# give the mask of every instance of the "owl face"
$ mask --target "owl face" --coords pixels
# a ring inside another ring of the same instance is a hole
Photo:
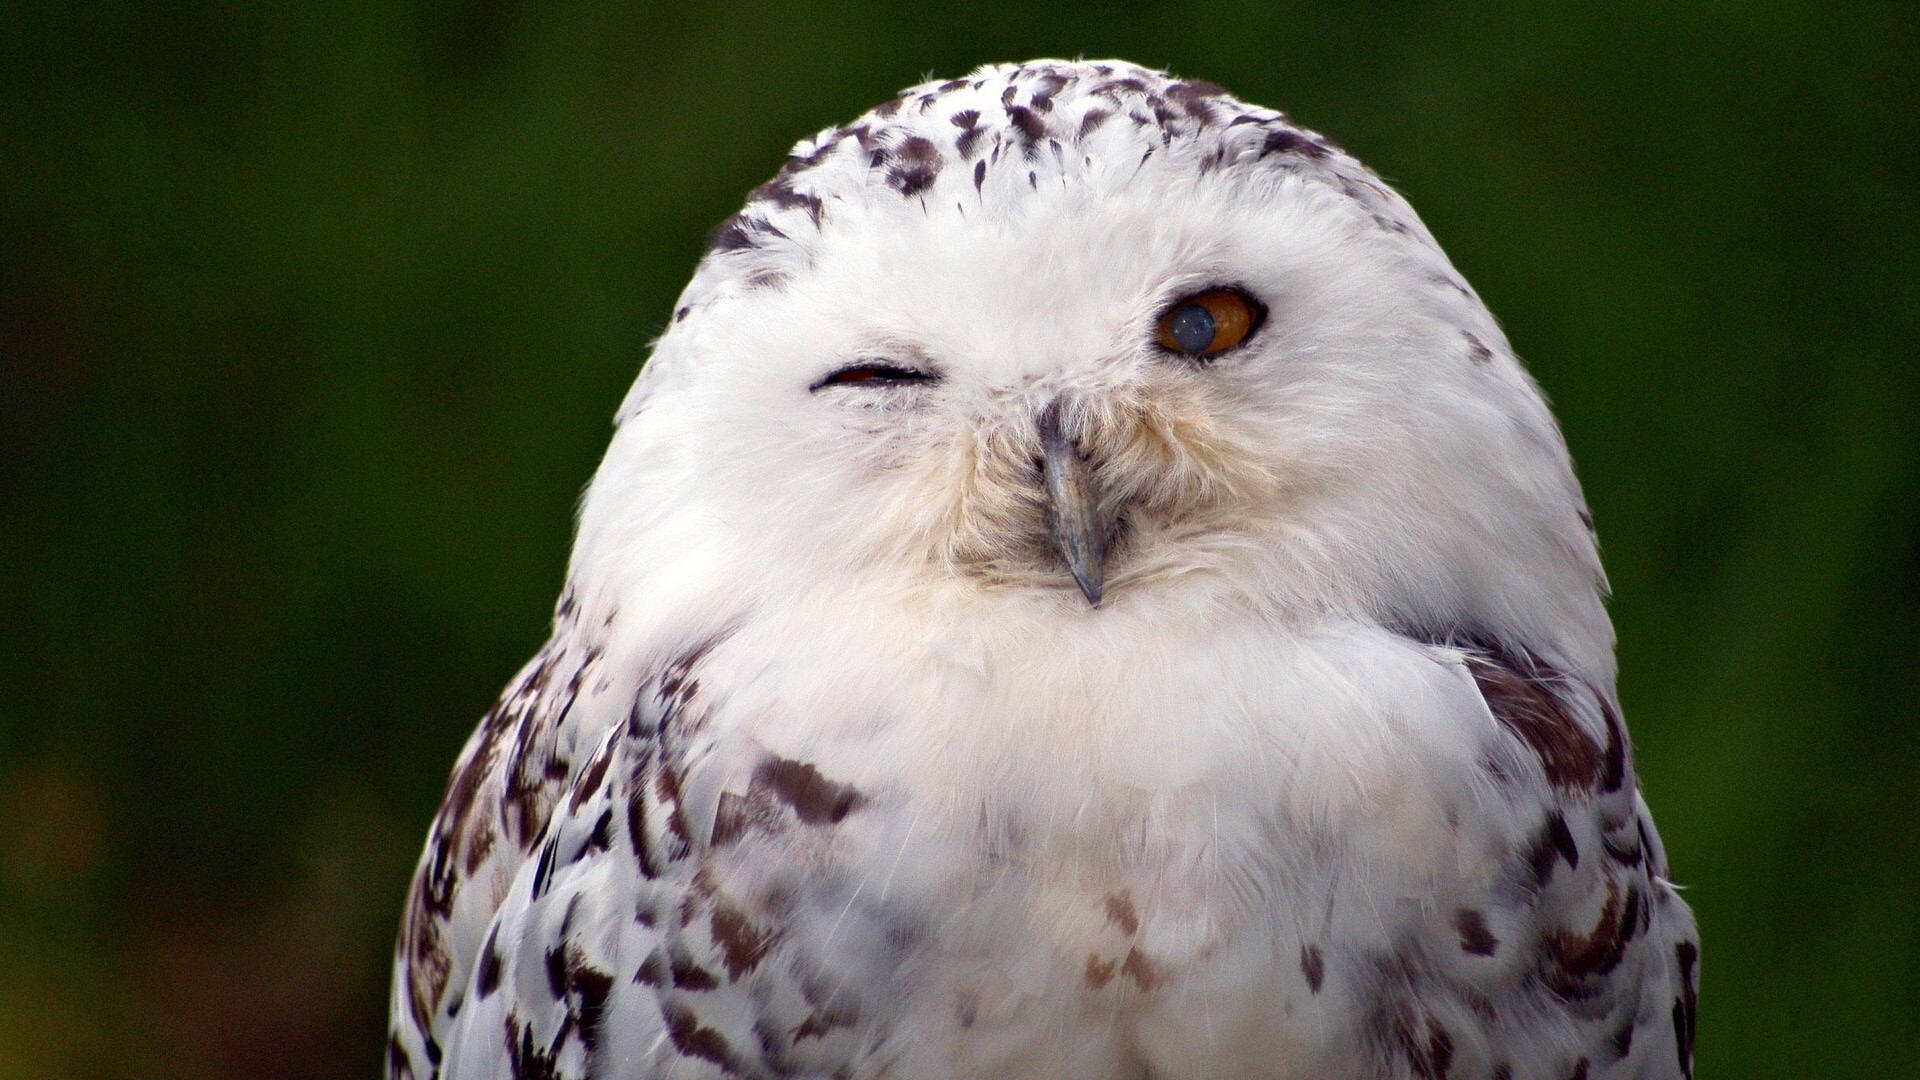
[[[1539,618],[1553,591],[1596,598],[1598,570],[1565,453],[1550,416],[1488,315],[1407,207],[1353,159],[1271,111],[1125,64],[1031,64],[907,91],[898,102],[797,146],[788,167],[722,228],[626,409],[611,461],[697,473],[693,512],[723,523],[741,574],[772,590],[858,580],[866,590],[1048,606],[1074,619],[1184,589],[1277,613],[1342,611],[1409,622]],[[618,518],[590,501],[586,524]]]

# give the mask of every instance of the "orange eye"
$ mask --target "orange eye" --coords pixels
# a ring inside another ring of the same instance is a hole
[[[1264,307],[1236,289],[1214,288],[1185,298],[1172,305],[1161,318],[1156,329],[1156,342],[1168,350],[1196,357],[1211,357],[1241,344],[1262,322],[1266,313]]]

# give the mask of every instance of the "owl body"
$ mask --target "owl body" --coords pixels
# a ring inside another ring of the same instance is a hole
[[[486,717],[461,757],[414,886],[396,973],[391,1077],[1675,1077],[1690,1074],[1695,945],[1636,784],[1613,693],[1612,639],[1590,527],[1553,421],[1488,315],[1402,201],[1345,154],[1273,112],[1130,65],[1040,62],[927,86],[796,147],[788,166],[722,228],[631,396],[586,503],[553,638]],[[1202,294],[1237,306],[1244,342],[1183,352],[1167,319]]]

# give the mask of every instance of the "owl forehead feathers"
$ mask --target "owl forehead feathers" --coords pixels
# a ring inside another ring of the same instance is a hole
[[[1411,211],[1358,161],[1279,111],[1242,102],[1212,83],[1184,79],[1119,61],[1086,62],[1044,61],[984,66],[966,77],[913,86],[845,126],[830,128],[796,144],[777,176],[751,192],[745,206],[715,229],[705,258],[675,312],[676,321],[721,295],[783,286],[807,266],[822,237],[844,217],[891,213],[1016,213],[1037,192],[1059,188],[1064,180],[1093,190],[1118,191],[1149,170],[1170,169],[1185,177],[1225,177],[1255,181],[1294,177],[1339,193],[1379,229],[1432,248],[1432,241]]]

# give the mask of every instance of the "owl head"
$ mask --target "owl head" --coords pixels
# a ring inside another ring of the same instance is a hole
[[[1332,616],[1512,642],[1582,669],[1611,665],[1603,583],[1590,526],[1557,426],[1493,320],[1406,203],[1352,157],[1279,112],[1242,103],[1219,88],[1118,62],[1032,61],[911,88],[852,123],[799,142],[782,171],[721,226],[620,414],[614,444],[585,501],[572,578],[583,597],[699,594],[737,609],[811,596],[1097,626],[1098,619],[1192,620],[1250,611],[1279,622]]]

